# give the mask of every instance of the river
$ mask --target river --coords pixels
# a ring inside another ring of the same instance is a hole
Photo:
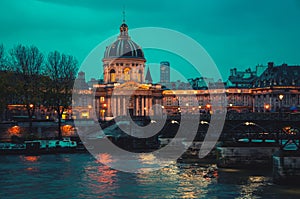
[[[56,155],[24,156],[20,155],[10,156],[0,156],[0,199],[13,198],[92,198],[300,198],[300,186],[283,186],[272,184],[272,170],[256,170],[220,169],[216,170],[212,176],[205,176],[204,174],[207,169],[207,165],[174,163],[159,170],[147,173],[128,173],[115,170],[97,161],[94,157],[87,153],[82,154],[62,154]]]

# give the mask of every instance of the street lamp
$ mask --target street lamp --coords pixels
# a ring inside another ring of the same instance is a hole
[[[284,97],[284,95],[283,94],[279,94],[278,98],[279,98],[280,103],[279,112],[279,117],[281,117],[282,111],[282,101]]]
[[[88,119],[92,118],[91,117],[91,112],[92,106],[90,105],[88,105],[89,115],[88,114]]]
[[[177,109],[177,114],[180,114],[181,112],[181,108],[179,106]]]
[[[257,125],[255,123],[251,122],[245,122],[244,124],[247,126],[254,125],[252,126]]]
[[[269,104],[265,104],[265,112],[268,112],[270,107],[270,105]]]
[[[105,121],[105,113],[107,108],[107,104],[105,102],[102,106],[101,113],[102,120]]]
[[[175,123],[179,125],[179,122],[175,120],[172,120],[171,123],[174,124],[175,124]]]
[[[285,95],[281,94],[277,97],[279,97],[279,100],[283,101],[281,100],[285,97],[283,96]]]
[[[163,119],[164,115],[164,110],[165,108],[162,104],[161,109],[161,116]]]
[[[209,114],[211,114],[211,105],[209,104],[207,104],[206,107]]]
[[[203,121],[200,121],[200,124],[209,124],[209,122],[205,121],[201,120]]]

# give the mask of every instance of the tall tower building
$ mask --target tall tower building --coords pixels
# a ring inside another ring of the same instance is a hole
[[[167,61],[162,61],[160,64],[160,82],[163,83],[169,83],[170,81],[170,63]]]

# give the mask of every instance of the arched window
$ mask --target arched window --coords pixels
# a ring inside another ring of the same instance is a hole
[[[110,75],[110,82],[115,82],[116,80],[116,73],[114,69],[111,69],[109,73]]]
[[[130,79],[130,68],[125,68],[124,71],[124,81],[129,81]]]
[[[137,76],[138,76],[137,80],[139,81],[137,82],[142,82],[142,72],[143,71],[139,70]]]

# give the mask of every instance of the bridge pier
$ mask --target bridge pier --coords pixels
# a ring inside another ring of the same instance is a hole
[[[217,164],[219,167],[230,168],[252,168],[271,167],[272,165],[272,155],[275,151],[279,149],[279,147],[277,146],[262,146],[258,147],[248,146],[221,146],[217,147]]]
[[[288,151],[284,150],[278,150],[273,156],[273,181],[278,184],[288,184],[299,183],[300,173],[300,151],[298,150],[292,150]]]

